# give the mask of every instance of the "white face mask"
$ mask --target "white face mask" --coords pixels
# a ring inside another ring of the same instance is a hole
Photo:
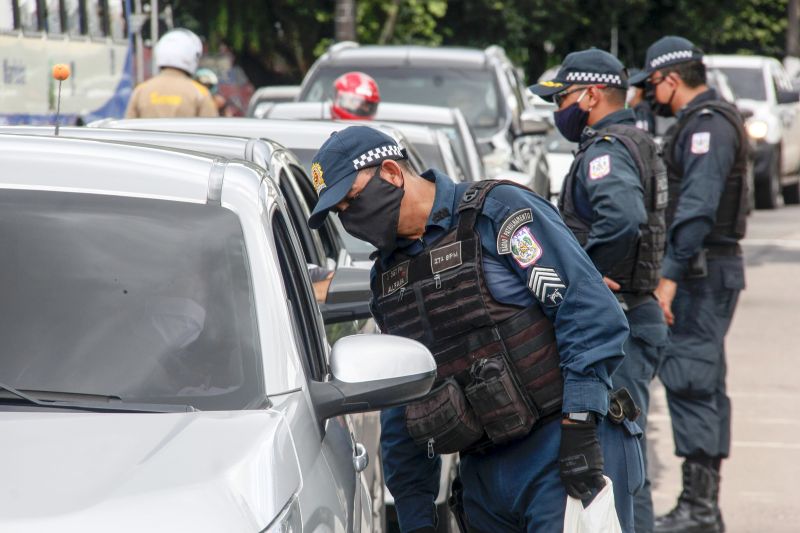
[[[197,339],[203,331],[205,320],[205,310],[193,300],[188,298],[168,297],[159,302],[156,308],[152,309],[150,316],[153,325],[170,351],[176,351],[185,348]]]

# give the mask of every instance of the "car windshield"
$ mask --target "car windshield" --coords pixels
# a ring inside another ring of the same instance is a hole
[[[459,108],[478,135],[482,137],[495,132],[499,128],[504,117],[504,110],[494,78],[490,70],[471,69],[422,68],[410,66],[406,67],[358,67],[374,78],[378,84],[382,101]],[[323,101],[331,99],[333,81],[342,74],[353,69],[352,67],[322,67],[315,72],[307,89],[301,98],[306,101]]]
[[[767,101],[766,88],[762,68],[732,67],[724,67],[719,69],[726,75],[728,83],[737,98],[763,101]]]
[[[58,192],[3,190],[0,194],[0,247],[4,251],[0,266],[2,355],[0,359],[0,381],[21,390],[62,392],[115,396],[129,402],[190,405],[202,410],[233,410],[256,406],[265,396],[251,280],[241,225],[235,213],[221,207],[160,200]]]

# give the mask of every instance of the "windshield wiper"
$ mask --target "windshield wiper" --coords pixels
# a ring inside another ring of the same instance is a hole
[[[54,391],[34,391],[30,390],[22,391],[0,382],[0,403],[4,400],[23,401],[29,404],[50,408],[70,409],[84,411],[100,411],[153,413],[186,412],[198,411],[193,406],[178,404],[160,404],[133,402],[126,402],[117,396]]]

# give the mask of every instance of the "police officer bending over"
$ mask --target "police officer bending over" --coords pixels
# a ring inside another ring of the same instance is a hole
[[[550,203],[529,190],[504,181],[487,181],[458,185],[434,168],[417,176],[393,139],[369,127],[357,126],[337,132],[323,144],[313,161],[319,165],[316,186],[320,198],[308,223],[317,228],[330,210],[336,211],[347,231],[378,248],[372,273],[373,313],[383,332],[419,340],[433,352],[438,366],[437,384],[427,397],[403,407],[385,410],[381,415],[383,463],[387,485],[395,497],[401,531],[434,532],[440,464],[438,454],[460,452],[464,513],[471,532],[561,531],[567,494],[588,500],[604,484],[603,473],[613,480],[619,517],[625,531],[633,531],[631,494],[641,484],[643,475],[636,424],[621,416],[614,424],[608,418],[610,376],[620,363],[628,330],[621,308],[595,268]]]
[[[554,79],[531,87],[531,92],[556,102],[555,123],[564,137],[580,144],[569,173],[564,181],[559,204],[561,215],[617,297],[630,325],[630,335],[624,344],[625,359],[613,376],[614,387],[624,387],[642,411],[636,422],[645,430],[649,401],[649,386],[656,373],[662,350],[667,341],[667,327],[659,305],[653,295],[659,279],[665,239],[664,211],[667,204],[667,176],[657,148],[649,135],[637,127],[634,111],[625,108],[627,81],[624,66],[612,55],[597,48],[568,54]],[[635,528],[637,533],[652,532],[653,515],[649,480],[635,498]],[[646,445],[643,439],[641,451],[646,452]]]
[[[668,238],[661,279],[656,292],[671,329],[671,343],[666,349],[659,375],[666,389],[677,455],[686,459],[683,465],[683,490],[674,509],[656,520],[655,532],[679,532],[715,533],[725,530],[718,505],[720,463],[730,452],[730,401],[726,393],[724,341],[740,292],[744,287],[744,270],[739,241],[745,235],[747,196],[745,173],[748,146],[741,118],[735,107],[720,100],[714,90],[707,87],[702,52],[686,39],[668,35],[648,47],[644,71],[631,83],[649,82],[654,88],[655,107],[662,114],[675,114],[678,120],[666,135],[663,152],[669,175]]]

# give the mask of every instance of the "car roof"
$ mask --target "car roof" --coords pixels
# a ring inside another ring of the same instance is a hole
[[[254,138],[198,133],[154,131],[112,128],[60,127],[60,137],[68,137],[144,144],[159,147],[193,151],[231,158],[250,159],[247,155],[247,150],[253,150],[253,145],[260,144],[269,152],[279,149],[280,145],[272,141],[258,138]],[[0,126],[0,133],[8,133],[47,136],[53,136],[53,126]]]
[[[765,56],[735,55],[706,55],[704,58],[704,63],[709,66],[714,67],[740,67],[759,68],[773,59]]]
[[[52,190],[162,199],[199,203],[219,202],[218,194],[221,186],[218,177],[224,176],[228,164],[257,169],[244,161],[230,160],[196,152],[158,148],[146,145],[50,136],[35,136],[19,134],[0,134],[0,157],[4,170],[0,188]],[[260,185],[264,172],[251,172],[255,191]]]
[[[350,122],[240,118],[236,118],[199,118],[103,120],[90,124],[89,126],[166,131],[191,132],[224,135],[243,136],[269,139],[274,138],[289,149],[317,149],[333,133],[354,124]],[[384,125],[370,124],[405,145],[407,141],[399,130]]]
[[[331,50],[319,59],[319,65],[326,65],[364,67],[428,66],[433,67],[486,69],[491,56],[483,50],[477,49],[454,47],[430,47],[410,45],[390,46],[368,45],[349,47],[337,50]]]

